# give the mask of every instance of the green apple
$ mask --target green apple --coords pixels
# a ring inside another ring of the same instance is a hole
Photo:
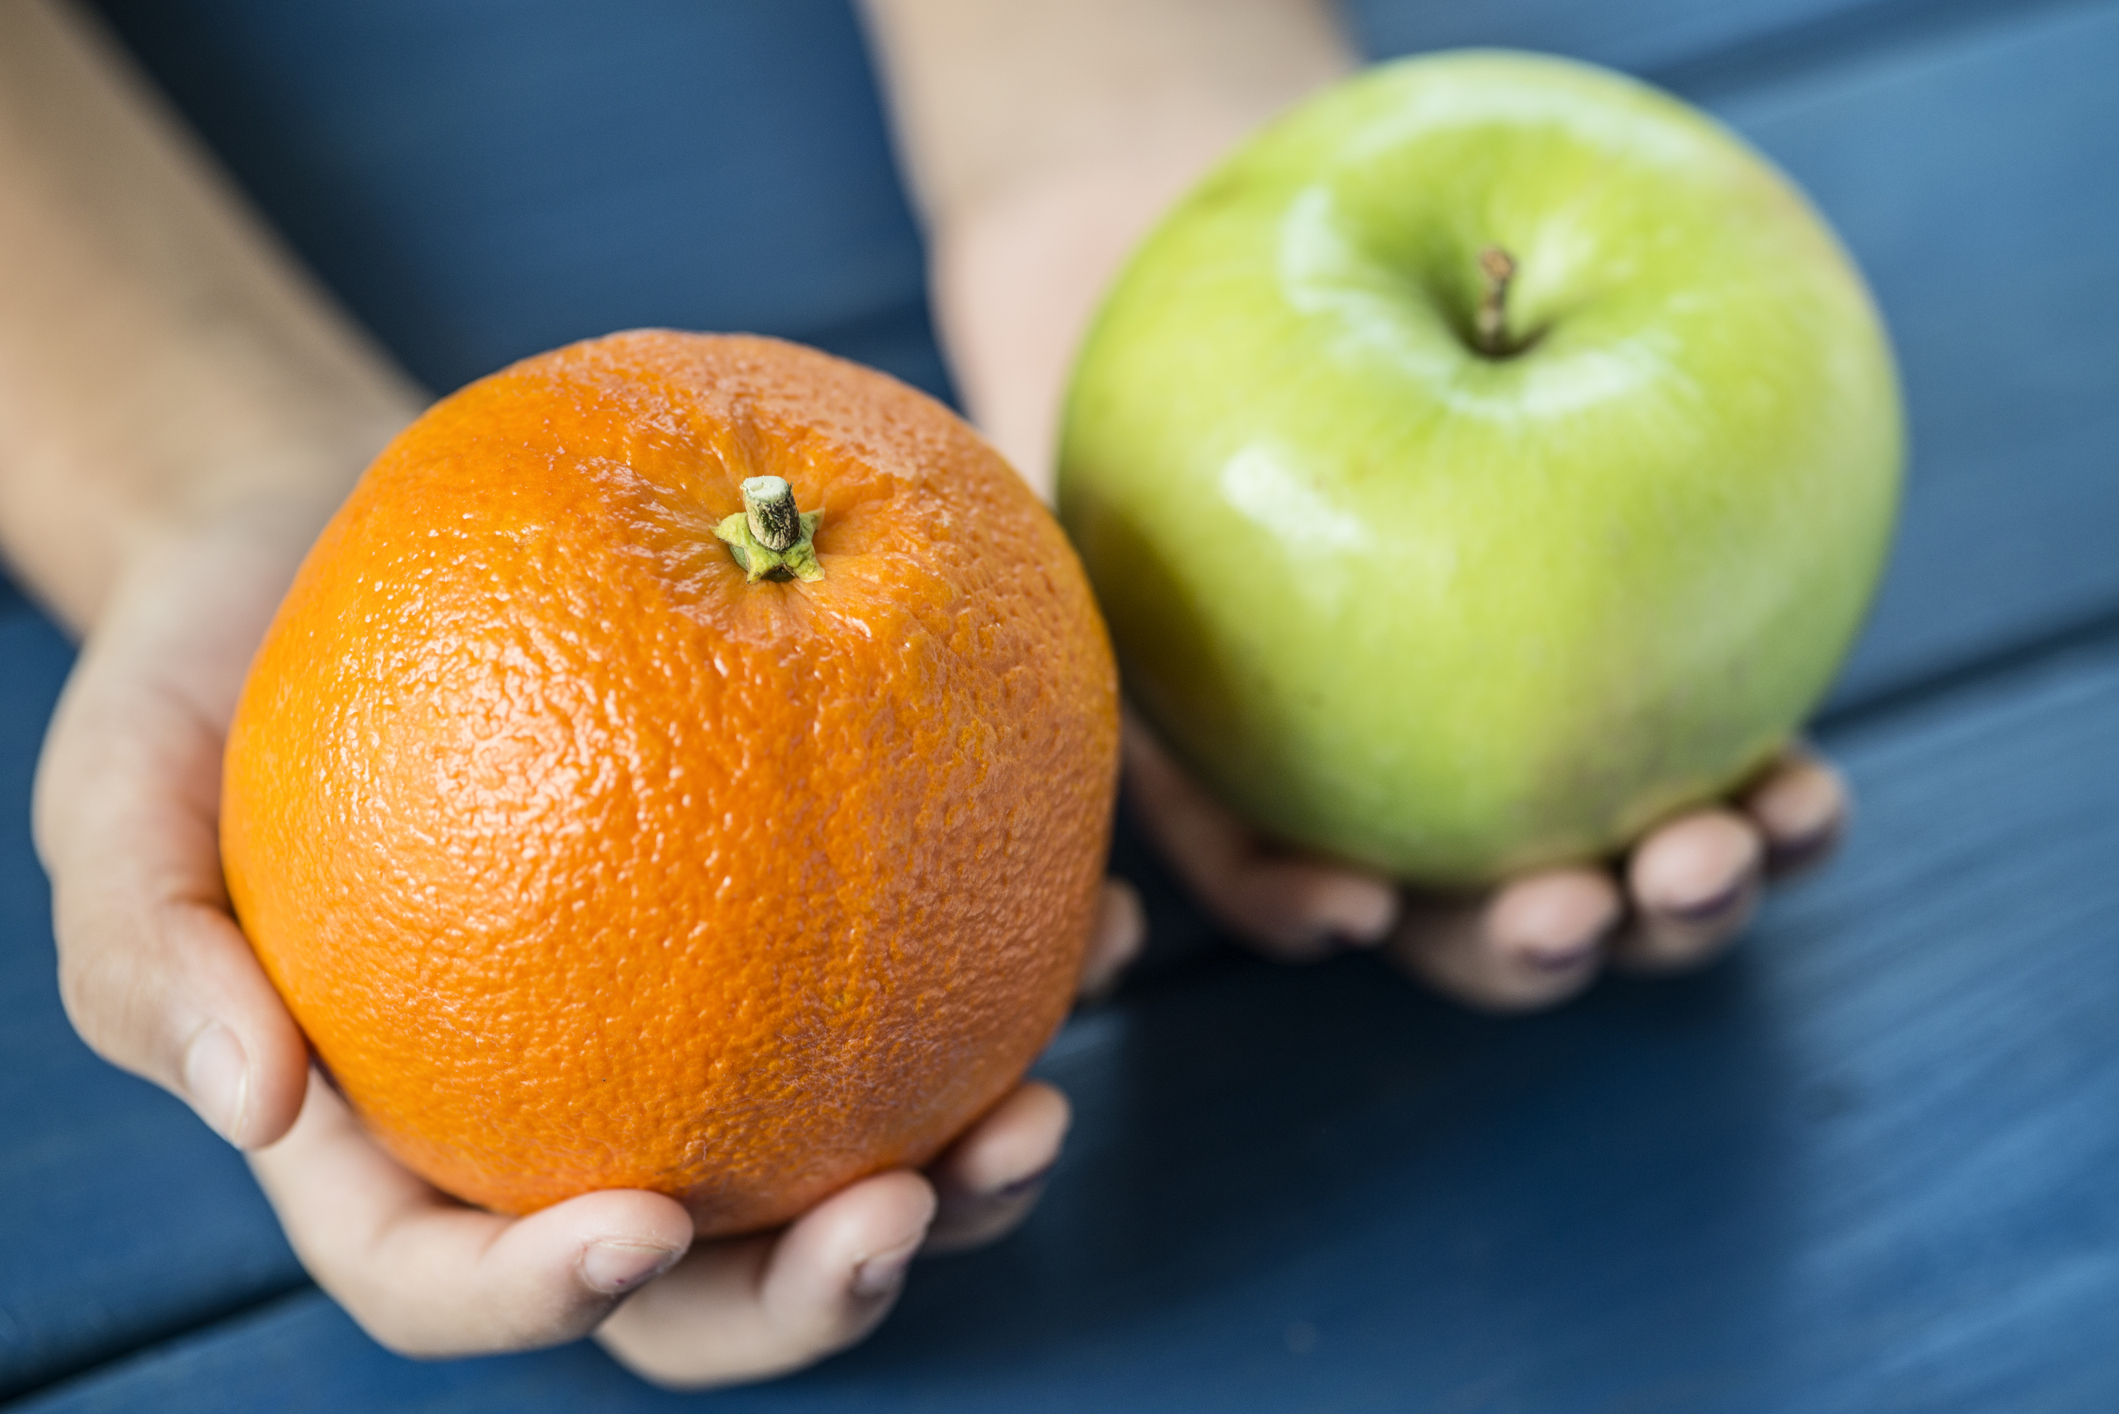
[[[1858,629],[1887,553],[1903,463],[1903,420],[1890,346],[1858,271],[1801,193],[1742,140],[1680,101],[1616,74],[1543,56],[1466,51],[1375,68],[1294,110],[1221,165],[1164,220],[1113,288],[1079,357],[1065,415],[1058,503],[1106,609],[1133,701],[1191,768],[1270,833],[1431,885],[1473,885],[1539,863],[1610,853],[1665,815],[1727,791],[1770,758],[1818,701]]]

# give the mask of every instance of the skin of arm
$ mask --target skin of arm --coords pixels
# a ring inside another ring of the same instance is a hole
[[[203,524],[247,519],[305,545],[366,463],[427,401],[334,307],[226,187],[226,183],[128,68],[112,62],[94,34],[63,9],[13,0],[0,5],[0,246],[0,547],[21,579],[76,633],[92,624],[130,563],[152,542]]]

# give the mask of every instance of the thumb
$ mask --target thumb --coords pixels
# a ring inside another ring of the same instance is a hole
[[[448,1357],[544,1347],[579,1338],[595,1329],[619,1301],[676,1264],[692,1243],[693,1221],[680,1203],[652,1191],[618,1190],[587,1193],[518,1219],[498,1216],[452,1201],[395,1162],[371,1139],[350,1110],[319,1077],[311,1083],[307,1107],[286,1139],[251,1156],[251,1166],[307,1270],[374,1338],[397,1352],[420,1357]]]
[[[179,695],[92,646],[76,668],[52,722],[39,765],[35,806],[38,849],[52,882],[61,996],[72,1024],[98,1055],[183,1097],[222,1136],[245,1149],[273,1141],[289,1128],[300,1108],[308,1065],[305,1043],[227,909],[216,838],[221,732]]]

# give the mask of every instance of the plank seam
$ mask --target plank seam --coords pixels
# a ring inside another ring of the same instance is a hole
[[[302,1292],[317,1290],[307,1277],[264,1289],[239,1301],[211,1307],[188,1318],[176,1320],[129,1337],[130,1343],[84,1356],[40,1373],[31,1382],[8,1389],[0,1409],[16,1409],[74,1380],[94,1376],[208,1330],[240,1320]]]
[[[2103,8],[2110,0],[1875,0],[1808,21],[1741,39],[1722,48],[1642,69],[1641,78],[1696,102],[1720,101],[1741,90],[1781,82],[1804,73],[1866,60],[1882,52],[1981,27],[2021,21],[2034,15]]]
[[[2029,639],[1855,698],[1816,717],[1811,729],[1820,736],[1872,724],[1953,694],[2034,671],[2054,659],[2108,643],[2119,644],[2119,606],[2107,606],[2099,611]]]

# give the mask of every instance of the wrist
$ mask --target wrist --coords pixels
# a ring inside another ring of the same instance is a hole
[[[936,328],[968,415],[1041,496],[1050,498],[1057,414],[1069,364],[1102,296],[1130,253],[1160,217],[1233,142],[1199,131],[1182,141],[1150,144],[1108,160],[1047,168],[942,211],[930,227],[930,292]]]
[[[1189,150],[1208,160],[1277,111],[1349,71],[1354,61],[1325,0],[864,0],[862,11],[881,69],[901,158],[924,215],[937,224],[1000,198],[1012,187],[1043,185],[1053,174],[1108,164],[1153,149]]]
[[[1068,363],[1101,295],[1129,252],[1164,211],[1224,154],[1280,109],[1344,74],[1354,63],[1323,0],[863,0],[865,18],[882,66],[899,152],[927,225],[937,331],[970,417],[1041,494],[1050,494],[1053,435]]]
[[[105,474],[73,457],[30,467],[1,486],[0,547],[19,584],[76,637],[98,624],[123,586],[157,563],[201,545],[244,560],[265,556],[296,562],[395,427],[376,426],[367,437],[318,438],[275,458],[236,447],[216,461],[187,471],[182,457],[167,454],[151,471],[137,475]]]
[[[122,604],[165,596],[173,585],[191,586],[184,597],[195,598],[214,584],[246,584],[251,595],[260,579],[275,580],[274,602],[341,499],[283,489],[213,497],[171,513],[141,517],[127,524],[116,538],[119,552],[95,624]]]

